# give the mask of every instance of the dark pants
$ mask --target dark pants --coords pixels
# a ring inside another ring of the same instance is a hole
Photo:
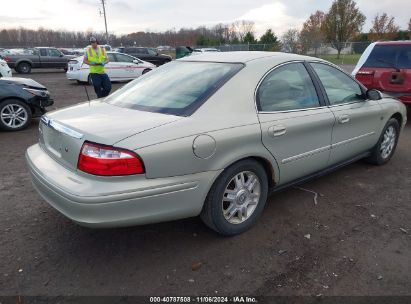
[[[107,74],[103,73],[104,74],[90,73],[92,82],[95,92],[98,98],[100,98],[108,96],[111,90],[111,82]]]

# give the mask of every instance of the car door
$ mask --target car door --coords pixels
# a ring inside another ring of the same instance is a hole
[[[47,68],[51,67],[51,63],[50,58],[48,55],[47,49],[43,48],[39,49],[39,61],[40,59],[39,68],[40,66],[46,68]]]
[[[326,97],[328,101],[330,110],[334,113],[336,120],[333,130],[332,139],[332,148],[330,158],[330,164],[336,164],[354,157],[372,148],[378,140],[380,134],[377,131],[382,123],[382,110],[378,100],[368,100],[365,96],[364,89],[352,78],[335,67],[325,63],[320,63],[309,63],[317,75],[324,89]]]
[[[49,67],[57,68],[61,68],[66,66],[68,60],[67,59],[61,52],[56,49],[52,48],[49,48],[48,50],[47,48]]]
[[[302,62],[292,62],[277,67],[267,74],[258,87],[256,97],[258,116],[261,127],[263,143],[277,161],[280,171],[280,183],[283,184],[319,171],[327,167],[330,151],[332,130],[335,120],[334,116],[324,102],[320,90],[314,84],[308,71]]]
[[[129,79],[134,79],[140,76],[141,74],[141,69],[139,66],[139,64],[134,62],[135,61],[139,62],[138,59],[128,55],[124,54],[116,54],[116,57],[119,65],[122,68],[118,70],[122,72],[122,78]]]
[[[105,66],[106,73],[109,77],[111,81],[115,81],[117,79],[121,76],[121,70],[120,72],[121,67],[117,61],[115,55],[112,53],[106,53],[109,61]]]

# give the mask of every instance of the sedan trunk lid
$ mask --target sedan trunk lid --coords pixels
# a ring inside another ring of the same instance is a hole
[[[86,141],[113,146],[118,142],[133,135],[170,123],[183,118],[177,116],[155,113],[123,108],[108,104],[99,100],[88,103],[84,103],[54,112],[51,112],[42,117],[39,129],[40,131],[40,144],[52,157],[69,169],[76,169],[78,159],[82,144]]]

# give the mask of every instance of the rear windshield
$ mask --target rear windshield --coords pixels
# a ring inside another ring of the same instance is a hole
[[[378,68],[411,68],[411,44],[407,45],[376,45],[373,49],[371,53],[363,66],[365,67]]]
[[[153,112],[183,116],[189,116],[199,107],[218,89],[244,66],[241,64],[200,62],[171,62],[160,67],[131,82],[106,98],[105,102],[122,107],[139,110]]]

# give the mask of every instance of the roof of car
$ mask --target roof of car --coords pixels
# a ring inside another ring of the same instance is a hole
[[[379,41],[375,44],[380,45],[405,45],[403,44],[407,45],[411,45],[411,41],[409,40],[402,40],[398,41]]]
[[[271,52],[249,51],[238,51],[234,52],[205,52],[195,56],[187,56],[177,60],[184,61],[200,61],[237,63],[245,63],[253,60],[265,58],[270,57],[276,57],[277,59],[286,61],[293,60],[306,60],[311,58],[309,57],[295,54],[278,52]]]

